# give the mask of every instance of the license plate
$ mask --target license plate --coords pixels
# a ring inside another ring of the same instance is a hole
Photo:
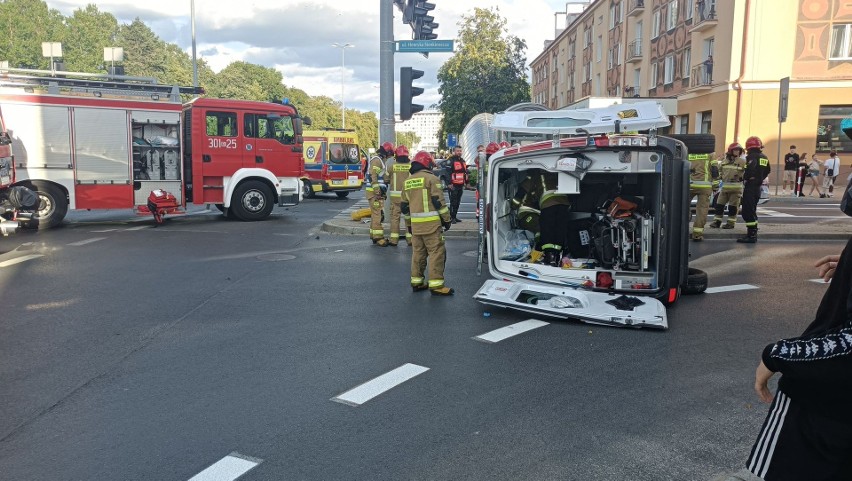
[[[332,180],[332,185],[345,185],[345,181],[343,180]]]
[[[351,184],[357,184],[359,180],[360,179],[356,176],[349,176],[348,178],[348,182]]]

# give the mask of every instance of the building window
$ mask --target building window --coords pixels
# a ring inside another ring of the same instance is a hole
[[[832,36],[830,54],[829,58],[833,60],[847,60],[852,58],[852,24],[842,24],[838,25],[834,25],[832,31]]]
[[[661,14],[660,9],[654,12],[652,27],[652,38],[657,38],[660,34],[660,30]]]
[[[693,18],[694,10],[694,2],[691,0],[687,0],[685,6],[685,20],[689,20]]]
[[[651,67],[651,83],[650,88],[656,88],[658,81],[658,62],[652,62]]]
[[[669,2],[667,15],[667,19],[666,24],[667,30],[671,30],[675,28],[677,24],[678,10],[678,0],[673,0]]]
[[[598,35],[595,47],[596,53],[596,61],[599,62],[602,60],[602,49],[603,45],[602,40],[602,36]]]
[[[622,46],[620,43],[617,45],[616,52],[616,57],[615,62],[616,60],[616,65],[621,65],[622,63],[623,52],[622,51]]]
[[[685,134],[689,133],[689,115],[683,115],[678,117],[677,125],[678,131],[677,133],[681,134]]]
[[[595,83],[595,95],[600,96],[601,94],[601,74],[596,74]]]
[[[841,157],[847,157],[852,150],[852,142],[841,129],[852,122],[852,105],[833,105],[831,106],[820,106],[816,136],[817,143],[816,148],[816,152],[827,152],[833,150],[837,151]]]
[[[706,134],[711,132],[712,111],[705,111],[703,112],[699,112],[698,114],[700,125],[700,132],[698,133]]]
[[[690,78],[691,60],[691,48],[687,48],[683,50],[682,67],[682,78],[686,79]]]
[[[584,46],[587,47],[591,46],[592,42],[592,38],[593,34],[591,29],[587,29],[586,31],[585,29],[585,39]]]
[[[613,49],[609,49],[608,52],[608,57],[607,68],[610,69],[614,68],[615,62],[614,63],[615,54],[615,50]]]
[[[633,86],[634,90],[634,94],[638,95],[641,91],[641,70],[639,69],[635,69],[634,72]]]
[[[664,83],[669,84],[673,83],[674,79],[674,71],[675,63],[673,55],[667,55],[664,60]]]
[[[617,25],[619,24],[622,18],[621,9],[621,3],[617,3],[610,6],[609,17],[609,29],[613,29]]]

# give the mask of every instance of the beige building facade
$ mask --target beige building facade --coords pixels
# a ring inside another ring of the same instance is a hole
[[[716,136],[717,152],[723,152],[728,143],[756,135],[766,143],[765,153],[774,161],[779,148],[779,86],[781,78],[790,77],[789,101],[786,122],[782,125],[780,146],[781,158],[794,143],[800,152],[817,153],[825,157],[830,150],[838,150],[847,173],[852,163],[852,141],[839,130],[843,119],[852,119],[852,2],[845,0],[593,0],[532,62],[532,99],[553,109],[566,108],[588,97],[677,98],[677,115],[672,115],[671,133],[711,133]]]

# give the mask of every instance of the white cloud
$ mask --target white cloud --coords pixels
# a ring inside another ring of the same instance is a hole
[[[309,0],[257,1],[195,0],[197,51],[214,70],[220,70],[233,61],[243,60],[278,69],[283,74],[285,84],[299,88],[313,95],[325,95],[340,100],[340,51],[330,45],[335,42],[350,42],[356,46],[346,51],[346,101],[347,107],[377,111],[379,74],[379,2],[375,0]],[[477,0],[430,0],[437,5],[432,13],[440,27],[436,31],[441,39],[456,39],[459,19],[477,7],[495,6],[506,19],[509,33],[526,40],[528,61],[535,58],[542,50],[544,40],[553,37],[554,12],[565,7],[565,0],[493,0],[488,6]],[[125,24],[138,17],[147,24],[164,40],[176,43],[191,52],[190,0],[145,0],[103,0],[96,3],[100,11],[111,13]],[[418,100],[427,107],[438,101],[436,71],[449,54],[431,54],[428,60],[417,54],[395,54],[395,67],[408,66],[427,72],[417,83],[427,90]],[[84,8],[91,0],[47,0],[48,6],[69,15],[77,8]],[[401,14],[394,8],[395,40],[405,40],[411,37],[410,28],[401,22]]]

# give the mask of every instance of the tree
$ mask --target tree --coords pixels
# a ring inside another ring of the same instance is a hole
[[[445,147],[446,132],[460,133],[470,119],[478,113],[501,111],[514,104],[530,100],[530,87],[526,73],[526,45],[523,40],[508,34],[506,28],[506,19],[501,16],[497,8],[484,9],[476,7],[472,14],[463,16],[459,24],[458,50],[439,70],[438,76],[441,99],[437,104],[443,115],[439,135],[441,147]]]
[[[67,30],[64,36],[63,49],[66,65],[66,70],[74,72],[102,72],[106,70],[103,58],[103,47],[117,47],[116,41],[119,27],[116,19],[112,14],[100,12],[95,4],[90,4],[84,9],[78,9],[74,11],[72,16],[66,19]]]
[[[415,132],[407,131],[403,131],[399,132],[396,132],[396,140],[398,144],[405,145],[411,150],[412,150],[414,146],[420,143],[421,139]],[[410,152],[412,158],[414,156],[414,152]]]
[[[0,30],[3,34],[0,38],[0,59],[9,61],[11,67],[48,69],[50,60],[42,56],[41,42],[63,42],[65,34],[64,18],[58,10],[49,8],[43,0],[7,0],[0,2]]]
[[[217,74],[209,88],[209,95],[220,98],[240,99],[262,101],[280,100],[284,98],[285,91],[282,74],[273,68],[269,68],[241,61],[237,61],[230,64]]]

